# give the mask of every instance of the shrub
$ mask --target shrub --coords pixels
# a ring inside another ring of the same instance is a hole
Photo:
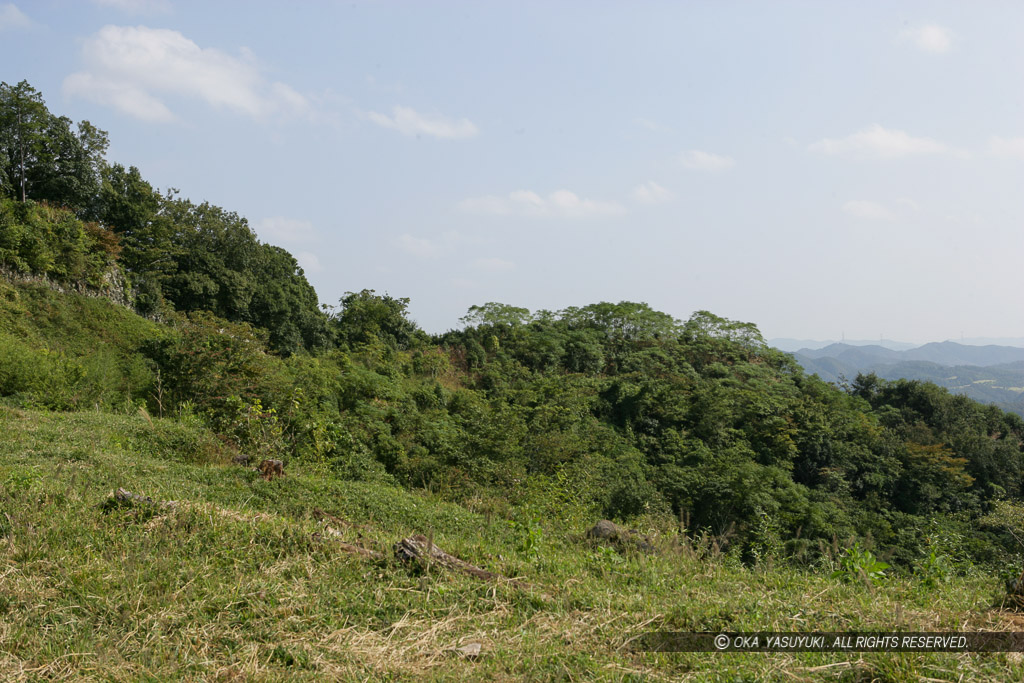
[[[889,568],[888,564],[877,560],[870,551],[861,547],[860,543],[856,542],[852,546],[848,547],[839,559],[840,568],[832,573],[832,578],[840,578],[846,581],[862,579],[870,584],[885,577],[885,570]]]

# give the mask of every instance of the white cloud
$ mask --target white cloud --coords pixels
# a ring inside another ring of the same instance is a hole
[[[645,204],[653,204],[666,202],[673,198],[673,193],[662,186],[653,181],[649,181],[638,186],[632,191],[631,195],[635,201]]]
[[[282,216],[266,217],[253,224],[254,231],[265,241],[275,244],[279,242],[292,244],[299,243],[308,243],[316,237],[316,233],[311,222]]]
[[[877,202],[866,200],[852,200],[845,203],[842,207],[843,212],[854,217],[866,220],[877,221],[890,221],[895,220],[896,214],[884,205]]]
[[[463,118],[456,121],[442,116],[429,116],[421,114],[409,107],[395,106],[391,116],[375,112],[367,112],[366,117],[372,122],[380,126],[397,130],[405,135],[411,136],[426,135],[443,139],[462,139],[476,136],[479,132],[476,126],[467,119]]]
[[[698,150],[689,150],[680,154],[679,159],[680,163],[686,168],[693,170],[715,172],[725,170],[735,165],[735,161],[732,158]]]
[[[306,273],[314,273],[321,272],[323,268],[317,256],[311,252],[305,251],[300,251],[294,255],[297,261]]]
[[[489,258],[480,258],[475,260],[472,265],[475,269],[487,272],[507,272],[515,269],[515,264],[507,260],[495,257]]]
[[[989,145],[990,152],[994,155],[1024,159],[1024,137],[1011,138],[991,137]]]
[[[29,28],[33,23],[31,19],[20,10],[17,6],[12,3],[0,5],[0,31],[11,29],[18,29]]]
[[[308,113],[310,106],[307,99],[284,83],[270,82],[263,76],[251,55],[245,50],[239,58],[213,48],[203,48],[177,31],[143,27],[124,27],[108,25],[86,40],[83,47],[84,71],[72,74],[65,79],[63,88],[66,95],[84,97],[114,107],[127,114],[147,121],[166,122],[176,118],[163,98],[169,95],[198,99],[216,108],[228,110],[258,119],[279,114]]]
[[[63,82],[63,92],[68,95],[82,95],[94,101],[111,106],[133,117],[150,122],[173,122],[176,117],[162,101],[145,90],[127,82],[104,79],[88,72],[79,72],[69,75]]]
[[[953,36],[948,28],[933,24],[923,26],[904,30],[900,34],[900,38],[915,45],[920,50],[932,53],[945,53],[951,48]]]
[[[522,190],[511,192],[505,197],[491,195],[463,200],[458,206],[460,210],[468,212],[498,215],[513,215],[529,217],[553,217],[576,218],[595,217],[625,214],[626,209],[620,203],[584,199],[570,191],[562,189],[552,192],[545,198],[532,191]]]
[[[625,208],[614,202],[605,202],[580,198],[574,193],[564,189],[550,193],[547,200],[548,207],[557,214],[569,217],[582,217],[598,215],[619,215],[625,212]]]
[[[894,159],[917,155],[949,153],[953,150],[934,139],[913,137],[904,131],[888,129],[876,124],[843,138],[823,139],[810,145],[809,150],[829,155],[844,156],[860,159]]]
[[[416,257],[425,259],[437,256],[440,252],[440,247],[431,240],[424,238],[418,238],[405,232],[391,242],[400,249]]]

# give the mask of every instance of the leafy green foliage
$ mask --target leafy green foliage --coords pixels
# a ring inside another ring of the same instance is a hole
[[[265,334],[245,324],[231,323],[217,319],[207,313],[195,313],[183,319],[178,327],[167,334],[147,341],[143,346],[143,351],[159,369],[162,387],[161,410],[173,410],[186,402],[218,425],[233,424],[238,412],[237,401],[252,402],[265,396],[273,385],[276,362],[266,354]]]
[[[118,275],[115,264],[120,253],[120,246],[115,235],[98,224],[81,222],[70,210],[55,208],[44,204],[22,203],[0,197],[0,264],[17,273],[42,275],[64,283],[82,283],[99,290],[108,289],[115,283]]]
[[[863,580],[869,583],[873,583],[885,577],[885,570],[889,568],[888,564],[877,560],[871,552],[863,547],[858,543],[854,543],[851,547],[847,548],[839,560],[840,568],[831,574],[832,578],[840,578],[847,581]]]
[[[239,449],[255,463],[279,455],[285,448],[283,427],[274,408],[265,408],[257,397],[251,404],[236,396],[230,396],[227,402],[227,408],[234,411],[234,415],[224,420],[226,424],[221,428],[222,433],[232,438]]]
[[[243,217],[207,203],[195,205],[185,200],[166,198],[162,201],[159,218],[172,226],[171,240],[175,246],[173,251],[163,253],[172,257],[173,262],[159,277],[161,295],[181,311],[207,311],[231,321],[249,323],[269,331],[268,343],[276,350],[289,355],[302,348],[323,347],[328,342],[327,317],[319,310],[316,295],[293,257],[283,249],[259,243]]]
[[[347,292],[340,302],[340,310],[332,317],[331,325],[339,344],[354,349],[369,345],[380,344],[388,348],[405,350],[423,343],[426,337],[407,316],[408,298],[394,298],[387,294],[377,295],[374,290],[365,289],[357,293]]]

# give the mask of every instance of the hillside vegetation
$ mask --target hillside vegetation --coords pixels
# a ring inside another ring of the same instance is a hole
[[[790,656],[652,655],[632,651],[633,638],[649,630],[919,630],[1013,628],[1003,584],[1022,570],[1024,419],[927,383],[859,375],[843,390],[803,371],[791,357],[768,346],[755,326],[700,311],[683,321],[634,301],[535,312],[496,302],[471,307],[458,330],[428,336],[407,317],[408,300],[368,290],[347,293],[326,312],[290,253],[259,241],[238,214],[155,191],[137,172],[103,160],[106,134],[83,122],[77,135],[24,83],[0,88],[0,267],[0,553],[1,667],[15,677],[180,678],[310,678],[424,674],[478,678],[693,677],[726,680],[845,676],[853,680],[956,679],[958,666],[979,677],[1020,679],[1015,656]],[[430,562],[412,567],[391,558],[394,542],[416,533],[502,579],[482,582]],[[585,539],[585,531],[602,517],[628,524],[644,543],[603,545]],[[282,460],[285,477],[260,477],[252,467],[266,460]],[[64,157],[47,148],[49,129],[62,132]],[[482,655],[452,651],[469,643],[481,644]],[[36,117],[12,117],[13,106]],[[121,487],[136,497],[111,497]]]

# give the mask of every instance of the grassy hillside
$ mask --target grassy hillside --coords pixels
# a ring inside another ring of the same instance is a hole
[[[1024,669],[1019,655],[879,654],[722,655],[641,653],[630,650],[634,637],[649,630],[1010,630],[1019,618],[998,608],[997,582],[980,572],[930,587],[918,578],[886,578],[875,586],[832,579],[830,561],[806,570],[768,566],[745,568],[709,544],[680,534],[678,528],[648,527],[657,552],[646,555],[593,545],[582,538],[588,523],[559,492],[526,486],[506,501],[476,500],[460,506],[384,484],[341,480],[321,470],[292,466],[285,477],[266,482],[249,469],[226,463],[230,453],[203,427],[134,415],[41,412],[0,408],[0,669],[5,679],[206,680],[444,679],[449,680],[593,679],[608,680],[1022,680]],[[522,580],[522,584],[482,581],[437,567],[411,568],[392,558],[392,543],[416,532],[429,533],[443,549],[489,570]],[[111,494],[119,487],[176,505],[110,505]],[[382,551],[384,559],[370,560],[340,551],[338,539]],[[467,658],[454,649],[480,642],[480,656]],[[313,516],[317,507],[337,518],[324,524]]]
[[[129,308],[113,304],[105,298],[79,295],[67,295],[47,286],[35,284],[15,284],[0,277],[0,328],[8,335],[22,340],[36,347],[45,347],[77,356],[88,355],[107,348],[122,354],[130,352],[144,339],[155,334],[160,328],[159,324],[138,315]]]
[[[91,408],[129,403],[148,394],[153,378],[152,369],[136,352],[143,340],[158,337],[164,332],[161,326],[105,299],[77,294],[64,294],[42,284],[14,284],[0,277],[0,346],[4,351],[0,356],[0,396],[59,409]]]

